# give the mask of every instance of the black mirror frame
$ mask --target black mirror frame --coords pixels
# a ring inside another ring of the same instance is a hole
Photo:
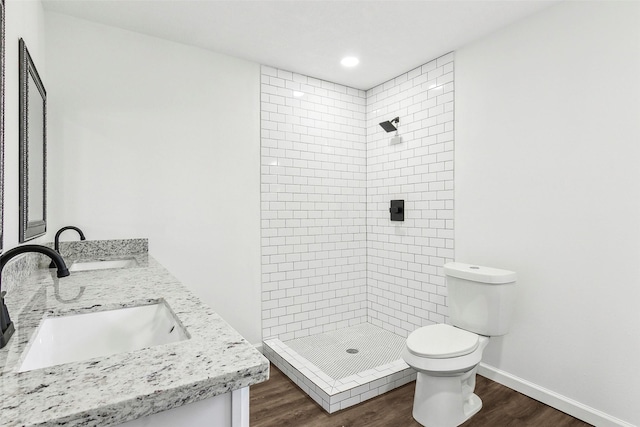
[[[5,137],[4,132],[5,110],[5,23],[5,0],[0,0],[0,35],[1,39],[0,46],[0,254],[3,248],[4,226],[3,228],[4,220],[4,144]]]
[[[20,142],[19,153],[19,172],[20,176],[19,195],[19,242],[22,243],[46,234],[47,201],[46,197],[47,193],[46,172],[47,167],[46,156],[47,141],[46,134],[46,91],[22,37],[19,41],[19,98],[20,107],[19,112],[19,138]],[[29,192],[28,171],[29,165],[28,161],[29,155],[29,139],[34,137],[28,135],[28,114],[29,110],[28,101],[29,90],[33,89],[28,86],[29,75],[31,75],[35,87],[41,95],[43,103],[43,133],[42,137],[43,151],[43,180],[42,184],[43,198],[43,207],[42,220],[29,221],[29,203],[28,196]]]

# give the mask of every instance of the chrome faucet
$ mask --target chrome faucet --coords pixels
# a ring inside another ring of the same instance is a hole
[[[0,348],[4,348],[15,330],[13,323],[10,318],[4,299],[7,291],[2,291],[1,282],[1,273],[8,261],[18,255],[29,252],[34,252],[46,255],[52,259],[52,263],[57,267],[57,277],[66,277],[70,274],[63,259],[59,253],[52,249],[41,245],[22,245],[9,250],[0,256],[0,324],[2,331],[0,338]]]
[[[60,253],[59,246],[59,242],[61,234],[66,230],[71,229],[77,231],[80,237],[81,242],[82,241],[86,240],[84,233],[78,227],[72,226],[65,226],[58,230],[55,236],[54,241],[54,248],[56,252]],[[54,268],[56,267],[53,261],[49,264],[49,268]]]

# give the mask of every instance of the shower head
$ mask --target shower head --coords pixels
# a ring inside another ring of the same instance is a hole
[[[398,124],[399,122],[399,117],[397,117],[393,119],[392,120],[379,123],[379,124],[386,132],[390,132],[397,131],[397,127],[392,124],[394,123]]]

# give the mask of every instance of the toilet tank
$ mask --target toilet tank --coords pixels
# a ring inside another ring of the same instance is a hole
[[[509,330],[515,301],[516,281],[516,273],[511,271],[456,262],[444,264],[448,294],[449,315],[451,324],[462,329],[486,336],[498,336],[506,334]]]

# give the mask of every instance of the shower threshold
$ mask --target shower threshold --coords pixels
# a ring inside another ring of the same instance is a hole
[[[262,342],[264,355],[328,413],[332,413],[360,403],[415,380],[417,374],[399,357],[406,339],[371,324],[364,323],[346,328],[283,342],[275,337]]]

